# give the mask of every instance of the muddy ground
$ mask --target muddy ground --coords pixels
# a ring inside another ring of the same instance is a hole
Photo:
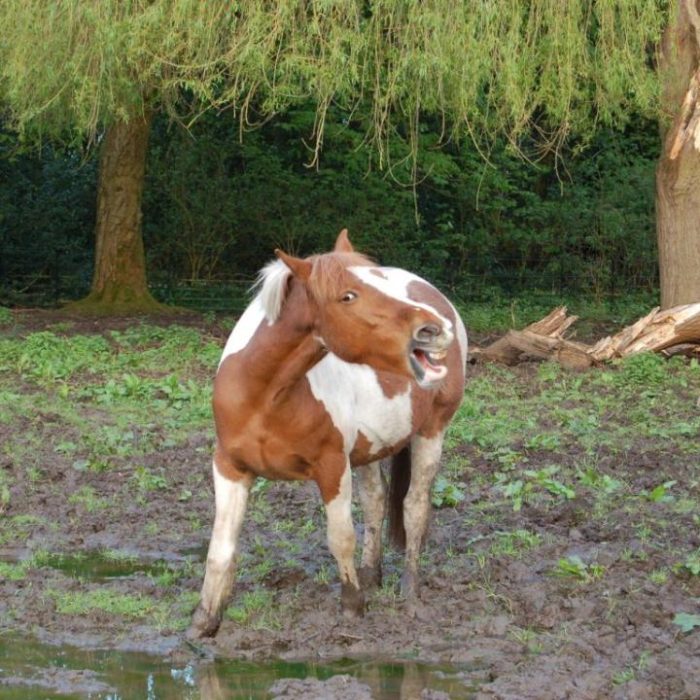
[[[464,688],[453,697],[498,698],[636,698],[700,699],[700,627],[684,630],[675,616],[700,614],[700,578],[683,558],[700,547],[698,508],[700,473],[697,433],[687,434],[691,449],[645,435],[616,448],[601,444],[595,451],[598,473],[622,480],[624,494],[601,500],[599,491],[581,486],[564,498],[533,491],[520,508],[495,485],[504,462],[475,441],[453,441],[445,460],[464,500],[446,503],[435,511],[423,563],[422,607],[410,617],[397,593],[400,554],[385,553],[384,586],[370,597],[367,614],[359,621],[340,616],[334,563],[327,550],[319,499],[312,484],[261,483],[254,495],[242,536],[240,579],[230,610],[216,639],[192,648],[181,639],[199,588],[213,510],[210,470],[211,428],[197,423],[183,440],[167,441],[167,424],[155,425],[137,455],[115,452],[104,470],[81,469],[80,430],[44,399],[46,388],[6,371],[0,400],[11,401],[13,393],[32,398],[33,411],[10,415],[0,426],[0,466],[7,489],[1,510],[0,561],[10,566],[0,577],[0,630],[48,641],[97,648],[145,651],[173,659],[211,658],[306,660],[380,659],[454,665]],[[541,442],[525,450],[530,471],[557,462],[573,470],[589,453],[573,441]],[[540,392],[537,366],[524,364],[501,375],[526,400]],[[97,426],[111,422],[110,408],[66,393],[65,400]],[[57,324],[56,316],[21,318],[4,334],[16,337]],[[668,418],[696,426],[700,380],[686,382],[687,416]],[[61,332],[106,334],[115,326],[108,322],[84,324],[65,318]],[[213,342],[222,342],[222,329],[200,323],[201,332]],[[143,489],[137,475],[163,474],[164,481]],[[668,495],[636,497],[672,480]],[[472,367],[469,381],[489,378],[490,368]],[[103,589],[130,609],[98,602]],[[634,433],[634,417],[615,416]],[[202,368],[194,379],[206,384],[209,370]],[[561,565],[561,560],[583,563],[574,571]],[[143,426],[132,425],[133,443],[138,441]],[[406,697],[441,697],[426,690]],[[670,496],[682,488],[684,506]],[[59,446],[78,444],[69,454]],[[104,561],[116,562],[115,574]]]

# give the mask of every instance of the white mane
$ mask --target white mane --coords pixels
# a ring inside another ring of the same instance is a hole
[[[259,290],[257,296],[261,304],[266,317],[269,323],[274,323],[279,317],[284,301],[288,280],[293,273],[281,260],[277,259],[267,263],[260,272],[252,290]]]

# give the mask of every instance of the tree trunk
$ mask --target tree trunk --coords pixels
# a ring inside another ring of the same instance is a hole
[[[679,10],[676,21],[669,27],[664,38],[660,66],[664,81],[664,103],[672,112],[670,126],[662,127],[663,147],[656,174],[656,206],[661,292],[661,305],[664,309],[700,301],[700,14],[697,0],[679,0]]]
[[[147,286],[144,251],[141,228],[141,207],[149,131],[151,119],[149,115],[136,117],[128,122],[118,122],[108,127],[101,148],[97,202],[95,260],[91,292],[86,298],[70,305],[70,310],[98,314],[155,312],[165,308],[151,296]]]

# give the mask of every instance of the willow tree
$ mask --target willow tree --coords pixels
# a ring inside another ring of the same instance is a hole
[[[0,0],[0,91],[17,128],[32,134],[69,134],[94,140],[102,148],[97,231],[96,262],[91,301],[144,307],[152,303],[147,291],[140,231],[140,199],[149,122],[154,111],[164,109],[177,118],[189,118],[201,109],[232,107],[243,127],[300,100],[317,104],[313,161],[322,147],[325,118],[331,105],[362,116],[383,165],[391,165],[390,143],[397,132],[416,147],[422,115],[442,116],[445,139],[470,137],[481,146],[497,136],[507,136],[517,149],[520,138],[536,135],[544,148],[556,148],[573,134],[583,141],[601,124],[623,125],[641,117],[663,119],[668,133],[659,171],[659,227],[664,305],[700,298],[700,224],[687,185],[697,178],[699,138],[686,137],[697,132],[698,0],[422,0],[246,0],[99,0]]]

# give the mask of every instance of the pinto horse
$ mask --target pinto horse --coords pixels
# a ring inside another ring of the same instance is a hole
[[[389,529],[394,541],[405,547],[405,565],[400,587],[408,602],[416,602],[418,590],[418,559],[430,512],[430,490],[438,469],[444,433],[463,396],[467,342],[465,327],[451,303],[429,283],[404,270],[377,266],[354,250],[344,229],[331,252],[301,260],[276,250],[277,259],[262,270],[257,294],[234,328],[224,350],[214,384],[213,405],[217,438],[213,464],[216,509],[201,598],[189,631],[191,638],[215,635],[233,583],[235,554],[249,491],[255,478],[316,481],[326,510],[328,545],[338,564],[341,582],[341,608],[350,616],[363,614],[364,589],[381,582],[381,534],[387,498],[379,460],[393,454],[389,502]],[[356,473],[364,519],[364,543],[359,573],[353,563],[356,541],[351,512],[352,467]]]

